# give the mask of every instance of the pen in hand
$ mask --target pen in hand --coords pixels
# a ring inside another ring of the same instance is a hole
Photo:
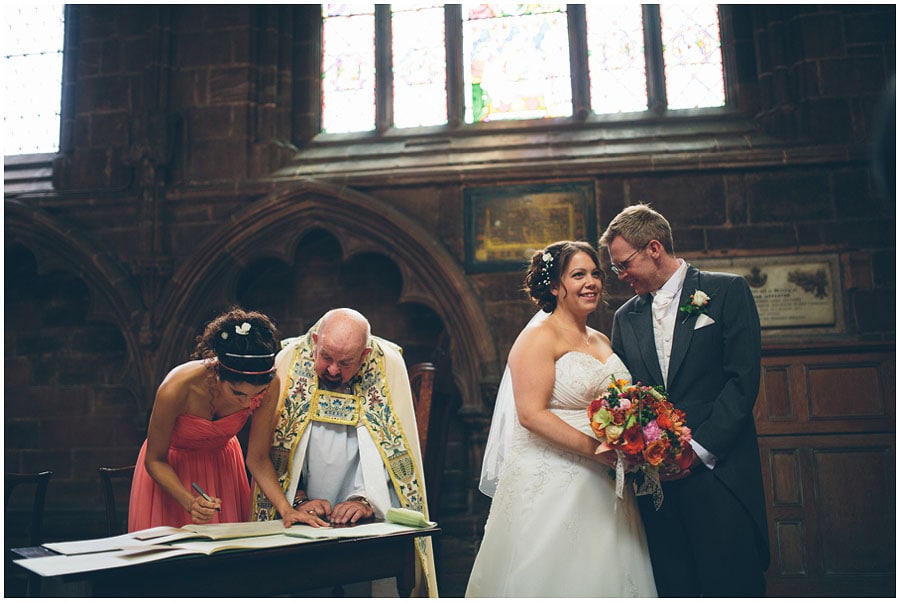
[[[198,492],[205,500],[209,502],[213,502],[212,498],[206,494],[204,490],[195,482],[192,482],[192,488]],[[215,508],[216,512],[220,512],[222,508]]]

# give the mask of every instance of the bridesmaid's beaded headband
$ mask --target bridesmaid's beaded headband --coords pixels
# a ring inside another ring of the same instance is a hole
[[[276,369],[274,365],[269,369],[262,371],[248,371],[240,370],[228,366],[219,358],[217,358],[219,366],[220,366],[231,372],[246,375],[256,375],[269,374],[275,372]],[[275,353],[267,354],[253,355],[235,354],[226,352],[224,355],[228,357],[243,358],[253,358],[257,359],[270,358],[275,358]]]

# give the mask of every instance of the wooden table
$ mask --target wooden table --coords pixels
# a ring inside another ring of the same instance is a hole
[[[384,535],[355,538],[331,539],[275,548],[221,551],[211,555],[191,555],[129,566],[88,571],[56,577],[40,577],[42,581],[61,580],[65,583],[86,582],[89,595],[123,597],[150,596],[248,596],[257,597],[288,594],[301,595],[306,590],[392,577],[396,577],[399,596],[408,597],[414,586],[417,560],[413,541],[414,537],[430,537],[440,533],[440,527]],[[30,557],[55,553],[40,547],[11,549],[20,556]]]

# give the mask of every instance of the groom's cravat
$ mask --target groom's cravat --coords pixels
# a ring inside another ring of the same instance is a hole
[[[674,298],[674,292],[663,290],[661,289],[653,293],[653,298],[652,307],[654,320],[658,325],[662,325],[668,312],[669,306]]]
[[[660,368],[665,383],[667,379],[668,366],[671,349],[674,326],[671,319],[670,306],[675,296],[674,292],[661,289],[653,293],[652,311],[653,315],[653,329],[655,345]]]

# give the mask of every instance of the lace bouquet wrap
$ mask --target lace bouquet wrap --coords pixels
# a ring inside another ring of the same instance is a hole
[[[690,445],[691,431],[685,423],[685,413],[670,404],[663,388],[631,384],[626,380],[613,378],[604,393],[590,404],[587,410],[593,432],[603,443],[598,447],[597,454],[609,449],[616,450],[617,460],[615,471],[610,474],[615,479],[617,497],[622,498],[625,482],[631,483],[637,495],[652,495],[655,508],[659,509],[663,501],[660,474],[676,474],[688,468],[695,455]]]

